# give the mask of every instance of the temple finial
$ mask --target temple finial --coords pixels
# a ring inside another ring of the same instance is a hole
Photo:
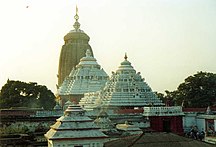
[[[128,56],[127,58],[127,53],[125,53],[125,55],[124,59],[127,60]]]
[[[78,13],[78,8],[76,4],[76,16],[75,14],[74,18],[76,21],[73,26],[74,26],[74,27],[76,31],[79,30],[80,26],[80,23],[78,21],[79,18]]]
[[[92,55],[90,49],[87,49],[86,52],[86,57],[91,57]]]
[[[78,13],[78,8],[76,4],[76,16],[75,14],[74,18],[77,22],[79,18]]]
[[[76,4],[76,15],[78,15],[78,8]]]

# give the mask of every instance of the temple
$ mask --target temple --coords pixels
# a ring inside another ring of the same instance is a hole
[[[58,102],[52,111],[39,108],[26,109],[25,107],[21,108],[1,109],[0,114],[1,121],[0,126],[1,135],[0,146],[39,146],[58,147],[65,147],[69,146],[74,147],[122,147],[126,146],[130,147],[151,146],[191,146],[202,147],[209,146],[209,144],[205,144],[201,141],[205,141],[216,145],[216,114],[216,108],[212,108],[208,107],[207,110],[202,108],[189,109],[178,106],[165,107],[165,105],[152,90],[140,73],[135,70],[129,61],[126,54],[116,71],[109,77],[97,62],[93,55],[92,49],[88,43],[90,37],[80,29],[79,17],[77,8],[75,18],[74,29],[64,36],[65,43],[62,48],[60,56],[59,65],[57,97]],[[179,135],[190,135],[186,138]],[[201,140],[197,142],[198,137]],[[199,129],[199,136],[197,134]]]
[[[91,52],[93,57],[93,53],[91,47],[88,42],[89,42],[90,38],[84,31],[80,29],[80,24],[78,21],[79,18],[78,13],[78,8],[76,8],[76,15],[74,16],[75,20],[74,26],[73,24],[74,29],[72,30],[64,36],[64,44],[62,47],[59,60],[58,77],[58,83],[57,87],[61,86],[65,78],[66,77],[70,74],[71,70],[78,64],[81,58],[85,56],[86,51],[88,48]]]
[[[127,59],[127,55],[125,55],[124,60],[118,68],[116,72],[113,72],[111,77],[109,81],[107,82],[105,87],[102,91],[103,95],[102,100],[102,105],[110,107],[129,108],[141,108],[144,106],[160,106],[164,105],[161,100],[160,100],[141,76],[140,72],[136,72],[136,71],[131,64]]]
[[[60,104],[64,111],[66,109],[64,116],[58,119],[55,125],[51,126],[51,128],[45,135],[48,141],[48,146],[57,145],[86,146],[103,146],[104,142],[108,142],[107,137],[112,140],[120,137],[124,137],[132,135],[141,135],[149,129],[159,132],[172,132],[176,134],[183,135],[183,127],[182,118],[184,115],[180,106],[169,107],[165,107],[165,104],[157,96],[141,75],[141,73],[136,71],[129,60],[126,53],[124,58],[115,72],[112,72],[110,78],[97,62],[93,55],[90,45],[88,45],[89,38],[80,28],[78,13],[75,16],[74,30],[71,31],[64,37],[65,43],[62,50],[60,61],[66,58],[69,58],[62,62],[61,69],[59,66],[59,80],[58,95],[60,98]],[[65,50],[71,51],[71,53],[66,53],[65,57],[61,58]],[[94,124],[90,125],[90,119],[94,120]],[[75,106],[70,106],[75,103]],[[69,49],[70,46],[73,49]],[[66,69],[67,65],[69,68]]]
[[[127,59],[127,55],[125,55],[124,60],[118,68],[116,72],[113,72],[110,78],[107,82],[105,86],[101,91],[90,93],[86,93],[80,102],[80,105],[86,109],[90,110],[96,107],[105,107],[111,109],[137,109],[142,108],[145,106],[161,106],[165,105],[162,102],[156,95],[145,81],[144,78],[141,77],[140,72],[136,72],[136,71],[131,64]]]
[[[90,49],[87,49],[86,54],[86,56],[81,58],[79,63],[76,67],[72,69],[69,75],[70,76],[67,76],[58,90],[58,96],[59,94],[61,100],[61,104],[64,105],[65,102],[69,100],[72,102],[74,102],[78,103],[80,99],[80,98],[84,96],[84,93],[93,92],[97,91],[102,89],[107,81],[108,77],[106,73],[97,62],[95,58],[93,56]]]
[[[48,147],[66,146],[81,147],[88,146],[92,146],[103,147],[103,143],[107,140],[108,136],[103,133],[98,129],[100,129],[97,125],[93,123],[93,120],[88,117],[84,115],[84,110],[80,107],[76,105],[70,105],[65,111],[64,115],[59,118],[55,124],[51,126],[51,128],[45,135],[45,136],[48,141]]]

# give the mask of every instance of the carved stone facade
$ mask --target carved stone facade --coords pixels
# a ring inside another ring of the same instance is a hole
[[[95,58],[93,57],[91,52],[90,49],[87,49],[86,54],[86,56],[81,58],[79,63],[76,67],[71,70],[70,75],[66,77],[64,81],[58,90],[58,94],[60,97],[63,106],[65,102],[69,100],[69,101],[77,103],[81,100],[79,99],[84,96],[84,93],[90,92],[94,92],[102,89],[107,81],[108,80],[108,76],[106,73],[97,62]]]

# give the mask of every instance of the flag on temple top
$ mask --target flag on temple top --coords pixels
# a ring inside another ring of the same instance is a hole
[[[76,15],[78,12],[78,8],[76,4]]]

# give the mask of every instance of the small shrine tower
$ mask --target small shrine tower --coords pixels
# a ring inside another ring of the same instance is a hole
[[[95,146],[99,147],[103,147],[104,142],[109,141],[107,140],[108,136],[107,136],[98,129],[100,129],[97,125],[93,123],[93,120],[88,117],[84,115],[84,110],[79,106],[75,105],[71,105],[65,111],[65,112],[64,116],[60,117],[55,124],[51,126],[51,128],[45,135],[45,136],[48,141],[48,147],[56,147],[60,146],[60,147],[64,146],[79,147],[91,147]]]
[[[58,94],[60,97],[62,104],[63,105],[68,100],[72,102],[79,103],[80,99],[84,97],[84,93],[93,92],[101,90],[103,88],[109,77],[106,73],[97,62],[97,61],[93,56],[90,49],[87,49],[86,54],[86,56],[81,58],[79,64],[75,66],[77,67],[72,69],[69,75],[65,79],[61,86],[60,86],[58,90]]]

